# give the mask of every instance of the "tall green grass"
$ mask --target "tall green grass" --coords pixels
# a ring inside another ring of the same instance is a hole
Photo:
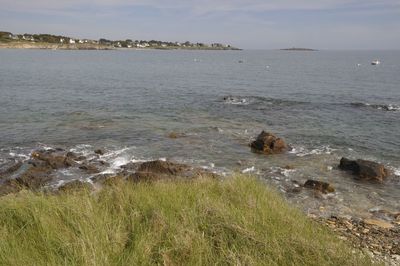
[[[306,218],[303,214],[291,207],[275,192],[267,188],[253,177],[238,176],[221,181],[204,178],[194,181],[159,182],[151,184],[133,184],[121,182],[104,188],[96,194],[85,191],[56,195],[46,195],[27,192],[0,198],[0,265],[153,265],[157,264],[174,265],[370,265],[370,260],[358,254],[353,254],[352,249],[333,236],[331,232]]]

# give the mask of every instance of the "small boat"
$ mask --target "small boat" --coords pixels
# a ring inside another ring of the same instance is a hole
[[[371,65],[379,65],[381,62],[378,60],[373,60],[371,63]]]

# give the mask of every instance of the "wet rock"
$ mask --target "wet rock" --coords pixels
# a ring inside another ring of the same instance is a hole
[[[44,162],[52,168],[55,169],[67,168],[75,164],[73,158],[71,158],[71,153],[70,156],[66,156],[66,154],[57,152],[49,151],[36,151],[31,154],[32,158],[40,161]]]
[[[266,154],[277,154],[285,152],[288,148],[286,144],[283,139],[279,138],[272,134],[264,131],[262,131],[258,136],[256,140],[251,143],[250,146],[253,152],[258,152]]]
[[[91,174],[95,174],[100,172],[100,170],[95,166],[91,164],[84,164],[79,166],[79,169],[83,170],[88,173]]]
[[[93,186],[89,183],[87,182],[83,182],[79,180],[76,180],[69,182],[59,187],[58,190],[60,192],[72,192],[85,190],[89,191],[93,190]]]
[[[389,171],[382,164],[371,161],[358,159],[359,160],[350,160],[343,157],[340,161],[339,167],[341,170],[348,171],[355,175],[357,179],[368,180],[376,181],[381,182],[389,175]]]
[[[320,181],[312,180],[307,180],[304,185],[305,188],[309,188],[326,194],[327,193],[331,193],[335,191],[334,187],[332,186],[328,183]]]
[[[182,173],[190,167],[182,164],[174,163],[166,161],[157,160],[155,161],[151,161],[143,163],[139,166],[135,174],[131,175],[128,179],[135,182],[144,181],[153,181],[163,179],[169,179],[173,178]]]
[[[100,155],[104,155],[105,154],[104,150],[100,149],[97,149],[93,152],[96,154]]]
[[[15,179],[18,184],[23,187],[34,190],[38,189],[47,183],[52,180],[51,174],[53,170],[49,167],[41,167],[31,166],[28,170]]]
[[[161,180],[176,179],[183,178],[187,179],[196,178],[202,176],[208,176],[214,178],[218,176],[206,170],[196,168],[192,168],[188,165],[166,161],[157,160],[153,161],[145,162],[140,165],[135,173],[128,176],[128,180],[135,182],[145,182]]]
[[[8,176],[16,172],[20,169],[23,164],[22,162],[18,161],[19,162],[15,162],[10,166],[4,170],[2,171],[0,171],[0,179]]]
[[[293,170],[296,168],[292,165],[285,165],[287,166],[282,167],[283,169],[288,170]]]
[[[120,166],[120,168],[126,170],[126,171],[130,171],[132,172],[137,171],[138,167],[139,169],[140,163],[134,162],[130,162],[124,165]]]

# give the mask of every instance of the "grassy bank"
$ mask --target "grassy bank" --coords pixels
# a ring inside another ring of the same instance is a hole
[[[0,199],[0,265],[145,265],[154,264],[177,265],[200,265],[223,264],[246,265],[370,265],[368,260],[352,253],[351,249],[325,229],[307,219],[303,214],[286,204],[276,192],[271,191],[251,177],[234,177],[222,182],[208,179],[186,182],[180,181],[149,184],[133,184],[121,183],[107,187],[94,195],[84,191],[59,195],[39,195],[29,192],[8,196]]]

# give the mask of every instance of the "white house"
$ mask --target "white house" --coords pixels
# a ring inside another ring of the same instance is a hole
[[[71,44],[75,44],[76,43],[74,39],[70,39],[69,42]]]

